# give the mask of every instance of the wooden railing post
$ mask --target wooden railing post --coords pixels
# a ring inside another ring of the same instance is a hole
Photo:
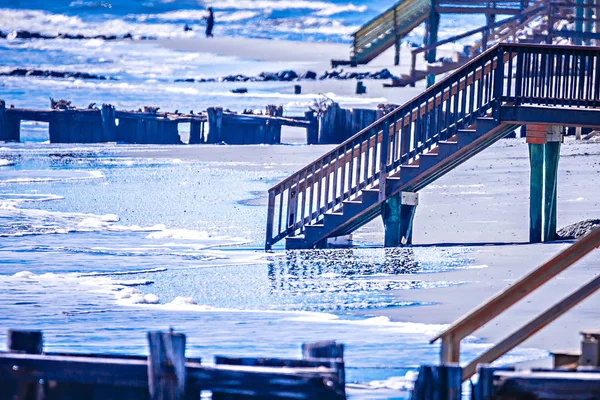
[[[496,122],[500,122],[500,111],[504,89],[504,48],[500,45],[497,50],[496,63],[496,67],[494,71],[494,82],[493,93],[494,97],[493,102],[493,117]],[[493,66],[493,60],[492,63]]]
[[[43,335],[41,331],[23,331],[9,330],[7,337],[7,348],[10,353],[34,354],[38,355],[43,353]],[[20,382],[14,388],[18,391],[13,398],[24,399],[32,399],[45,398],[43,391],[43,378],[39,382],[35,383]],[[12,370],[19,373],[19,365],[14,365]],[[8,388],[2,388],[2,395],[7,395]],[[3,386],[2,383],[4,376],[0,380],[0,387]],[[5,397],[10,399],[10,396]]]
[[[167,333],[159,332],[148,332],[149,351],[148,362],[148,380],[150,400],[174,400],[183,398],[185,391],[186,372],[185,361],[185,349],[186,337],[182,334],[176,334],[171,331]]]
[[[455,338],[453,335],[443,336],[442,339],[441,349],[440,356],[440,361],[442,365],[449,364],[460,363],[460,339]]]
[[[273,232],[273,228],[275,208],[275,194],[274,190],[270,190],[269,192],[268,205],[267,218],[266,233],[265,250],[271,250],[272,246]]]
[[[388,163],[389,147],[389,135],[390,125],[389,118],[386,118],[383,122],[381,147],[379,163],[379,201],[384,201],[386,197],[387,164]],[[377,137],[379,133],[376,127],[377,134],[376,132]],[[377,143],[377,140],[374,142]]]

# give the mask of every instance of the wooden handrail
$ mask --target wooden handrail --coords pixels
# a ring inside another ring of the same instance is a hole
[[[600,245],[600,228],[596,228],[588,234],[577,240],[569,247],[506,289],[502,291],[471,312],[461,318],[447,329],[432,339],[430,344],[442,338],[442,352],[441,357],[443,363],[459,362],[460,341],[499,315],[507,309],[568,268]]]
[[[504,339],[498,343],[464,367],[462,377],[463,381],[468,379],[476,373],[478,364],[485,363],[491,363],[517,346],[555,320],[600,289],[600,274],[559,302],[555,304],[544,312]]]

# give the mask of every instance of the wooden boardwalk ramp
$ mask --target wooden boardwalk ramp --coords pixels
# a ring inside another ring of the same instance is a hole
[[[531,124],[596,127],[600,124],[600,53],[593,47],[519,44],[498,44],[466,64],[454,73],[405,104],[393,110],[334,149],[270,189],[265,246],[267,250],[280,240],[286,239],[286,249],[317,248],[325,246],[327,239],[349,234],[378,216],[402,193],[416,192],[521,126]]]

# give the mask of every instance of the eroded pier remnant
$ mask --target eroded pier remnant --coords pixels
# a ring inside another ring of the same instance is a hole
[[[12,118],[7,113],[5,101],[0,100],[0,141],[19,141],[20,137],[20,120]]]
[[[4,101],[0,101],[0,141],[20,141],[20,124],[21,120],[44,122],[49,123],[49,138],[51,143],[94,143],[119,142],[141,144],[182,144],[178,128],[180,123],[190,123],[189,144],[213,144],[217,143],[236,144],[281,144],[281,130],[283,125],[304,128],[307,132],[307,140],[313,137],[318,130],[318,121],[313,112],[307,112],[303,117],[283,117],[283,106],[268,106],[263,114],[245,113],[240,114],[224,110],[220,107],[209,108],[206,112],[185,114],[177,112],[158,112],[159,107],[145,107],[136,111],[118,111],[112,105],[104,104],[101,109],[91,106],[84,109],[74,108],[69,101],[60,100],[52,103],[52,110],[39,110],[7,108]]]
[[[557,180],[560,149],[563,138],[563,127],[544,124],[527,124],[526,129],[526,141],[529,147],[530,167],[530,242],[535,243],[551,241],[556,239],[557,199]]]
[[[331,103],[320,116],[320,127],[317,142],[313,143],[309,142],[309,144],[339,144],[373,123],[384,115],[385,111],[381,109],[376,110],[366,109],[346,109],[342,108],[336,103]]]

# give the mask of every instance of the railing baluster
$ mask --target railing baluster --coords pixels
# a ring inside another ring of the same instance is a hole
[[[278,229],[278,237],[283,231],[282,232],[283,218],[284,220],[283,211],[283,201],[284,197],[283,195],[285,190],[285,186],[286,185],[282,186],[279,195],[279,199],[280,199],[279,204],[279,208]]]
[[[323,160],[321,160],[318,164],[318,177],[316,203],[316,211],[317,215],[316,215],[315,219],[317,219],[321,213],[321,208],[322,190],[323,168]]]
[[[591,102],[592,96],[592,82],[593,74],[594,58],[591,54],[587,56],[588,59],[586,63],[587,67],[586,80],[586,91],[585,106],[589,106]]]
[[[365,173],[365,177],[366,183],[367,185],[371,183],[373,181],[371,180],[372,176],[370,174],[370,150],[371,152],[370,138],[368,137],[366,141],[365,162],[365,167],[364,169]]]
[[[356,182],[357,182],[356,187],[357,193],[361,188],[362,190],[362,183],[363,185],[362,178],[363,173],[362,162],[363,162],[362,151],[363,142],[361,141],[360,140],[358,147],[357,165],[356,178]]]
[[[324,204],[324,206],[326,210],[329,206],[329,200],[331,185],[330,179],[331,173],[331,156],[330,156],[326,158],[325,157],[326,162],[326,166],[325,185]]]
[[[521,48],[517,48],[517,64],[516,68],[515,89],[515,98],[514,102],[516,106],[521,105],[521,99],[523,88],[523,52]]]
[[[467,102],[468,84],[467,86],[468,80],[468,73],[464,73],[464,87],[461,91],[460,89],[461,103],[461,108],[462,122],[461,124],[464,129],[465,126],[466,119],[467,113]],[[460,88],[460,83],[459,86]]]
[[[576,92],[576,83],[575,85],[576,77],[576,61],[574,53],[570,51],[569,58],[569,83],[567,89],[566,97],[568,106],[571,106]]]
[[[311,182],[310,186],[309,205],[309,216],[308,221],[310,221],[314,218],[313,215],[313,206],[315,187],[315,176],[316,166],[317,165],[313,164],[311,170]]]
[[[388,157],[389,151],[389,134],[390,126],[389,119],[385,119],[382,124],[382,136],[380,157],[379,168],[379,201],[384,201],[386,198],[387,164]]]
[[[335,159],[334,165],[333,186],[333,207],[337,206],[338,190],[338,180],[339,158],[339,152],[336,148],[334,155]]]
[[[509,52],[508,66],[507,79],[508,77],[507,84],[507,101],[511,101],[512,90],[513,78],[513,64],[514,54],[512,50],[512,48]]]
[[[353,193],[353,179],[354,160],[355,146],[355,141],[353,140],[350,145],[351,153],[349,166],[349,170],[348,189],[349,197],[351,197]]]
[[[302,226],[304,225],[306,218],[306,213],[305,215],[306,209],[307,197],[308,185],[307,180],[308,182],[308,171],[305,170],[304,172],[299,174],[300,176],[304,176],[303,180],[304,182],[302,192],[301,190],[302,196],[301,209],[300,218],[297,219]]]
[[[341,189],[341,199],[342,201],[346,199],[347,198],[346,194],[347,192],[345,188],[347,169],[346,167],[347,165],[347,147],[345,144],[342,149],[342,162],[341,181],[340,185]]]
[[[579,66],[579,72],[578,89],[577,106],[581,106],[584,99],[585,79],[585,73],[586,67],[585,63],[587,58],[582,54],[577,57]]]
[[[378,147],[379,149],[378,143],[379,131],[381,124],[378,124],[373,130],[375,137],[374,135],[373,155],[373,159],[371,168],[371,173],[373,177],[374,181],[375,180],[377,164]]]
[[[600,57],[596,56],[595,59],[596,71],[594,75],[594,97],[593,95],[594,103],[594,107],[598,107],[599,106],[598,102],[600,101]]]
[[[396,163],[396,167],[398,167],[404,163],[405,154],[407,154],[409,150],[408,148],[410,141],[410,136],[408,136],[410,131],[407,127],[405,119],[406,117],[406,113],[402,113],[401,121],[400,142],[400,154]]]
[[[553,105],[557,105],[559,97],[560,87],[562,83],[562,63],[563,57],[561,53],[558,53],[556,59],[555,68],[554,75],[555,73],[554,90],[554,100]]]

